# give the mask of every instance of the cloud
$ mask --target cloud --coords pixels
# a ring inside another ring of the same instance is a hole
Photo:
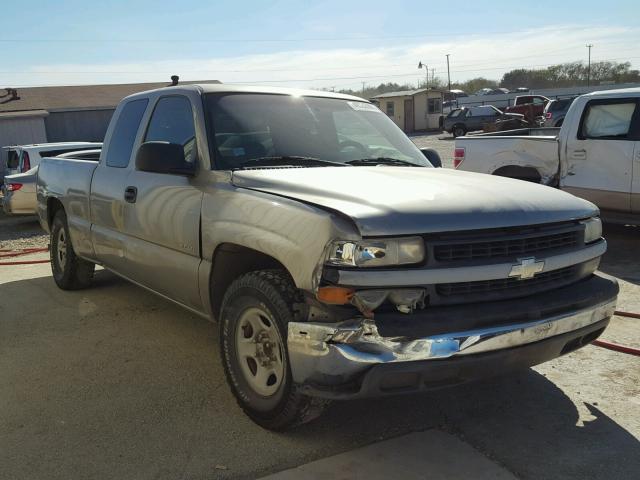
[[[388,81],[415,83],[424,77],[425,71],[416,69],[420,60],[444,80],[447,74],[445,54],[450,53],[452,81],[463,80],[478,76],[499,79],[504,72],[516,68],[534,68],[567,61],[586,60],[587,53],[586,44],[593,43],[592,61],[609,60],[638,62],[638,57],[633,58],[640,36],[640,30],[620,27],[590,27],[571,25],[556,25],[529,31],[451,37],[426,40],[414,37],[395,39],[394,44],[387,47],[370,49],[363,47],[345,48],[340,46],[306,50],[299,48],[267,54],[257,54],[223,58],[175,59],[132,63],[39,65],[13,77],[14,85],[60,85],[140,82],[168,80],[171,74],[178,74],[184,80],[216,79],[229,83],[253,83],[312,88],[361,88],[362,82],[370,85]]]

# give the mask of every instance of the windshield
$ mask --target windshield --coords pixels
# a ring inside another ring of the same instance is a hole
[[[383,158],[397,160],[420,166],[431,166],[421,152],[391,120],[375,106],[366,102],[350,101],[340,99],[269,94],[211,94],[205,95],[210,142],[215,160],[215,168],[223,170],[241,168],[246,163],[252,167],[261,167],[261,159],[265,159],[263,166],[288,165],[295,156],[298,166],[301,159],[323,160],[327,162],[313,162],[312,166],[332,165],[332,161],[341,164],[358,160]]]

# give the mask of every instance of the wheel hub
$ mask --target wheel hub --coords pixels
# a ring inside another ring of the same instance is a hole
[[[237,323],[236,332],[236,346],[238,354],[238,358],[243,375],[250,387],[258,394],[264,396],[270,396],[276,393],[284,379],[284,345],[275,322],[269,313],[260,308],[250,308],[244,312]]]
[[[67,247],[66,236],[64,228],[61,228],[59,232],[58,231],[56,250],[57,257],[60,268],[64,268],[66,260],[67,252]]]

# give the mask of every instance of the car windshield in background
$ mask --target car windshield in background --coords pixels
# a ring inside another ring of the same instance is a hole
[[[215,168],[225,170],[238,168],[285,165],[308,166],[330,166],[335,163],[356,165],[376,163],[374,159],[382,159],[379,163],[383,165],[399,165],[403,163],[421,166],[431,166],[421,152],[389,118],[376,107],[369,103],[330,98],[267,94],[210,94],[205,97],[211,143],[215,160]]]

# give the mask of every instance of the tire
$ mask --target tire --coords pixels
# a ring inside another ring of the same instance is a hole
[[[293,304],[302,302],[301,295],[286,272],[279,270],[264,270],[247,273],[241,276],[230,285],[223,298],[220,316],[220,349],[227,381],[240,407],[256,423],[266,429],[280,431],[308,422],[319,416],[328,404],[326,400],[309,397],[300,393],[298,386],[293,383],[286,343],[288,323],[294,319]]]
[[[464,136],[466,133],[466,129],[464,126],[460,125],[457,125],[453,127],[452,132],[454,137],[456,138],[462,136]]]
[[[432,165],[437,168],[441,168],[442,166],[442,162],[440,157],[437,151],[433,149],[423,149],[421,150],[423,154]]]
[[[66,215],[63,210],[59,210],[55,215],[52,223],[50,237],[50,261],[54,280],[58,287],[64,290],[74,290],[86,288],[90,285],[94,274],[95,264],[82,259],[76,255],[71,243]]]

